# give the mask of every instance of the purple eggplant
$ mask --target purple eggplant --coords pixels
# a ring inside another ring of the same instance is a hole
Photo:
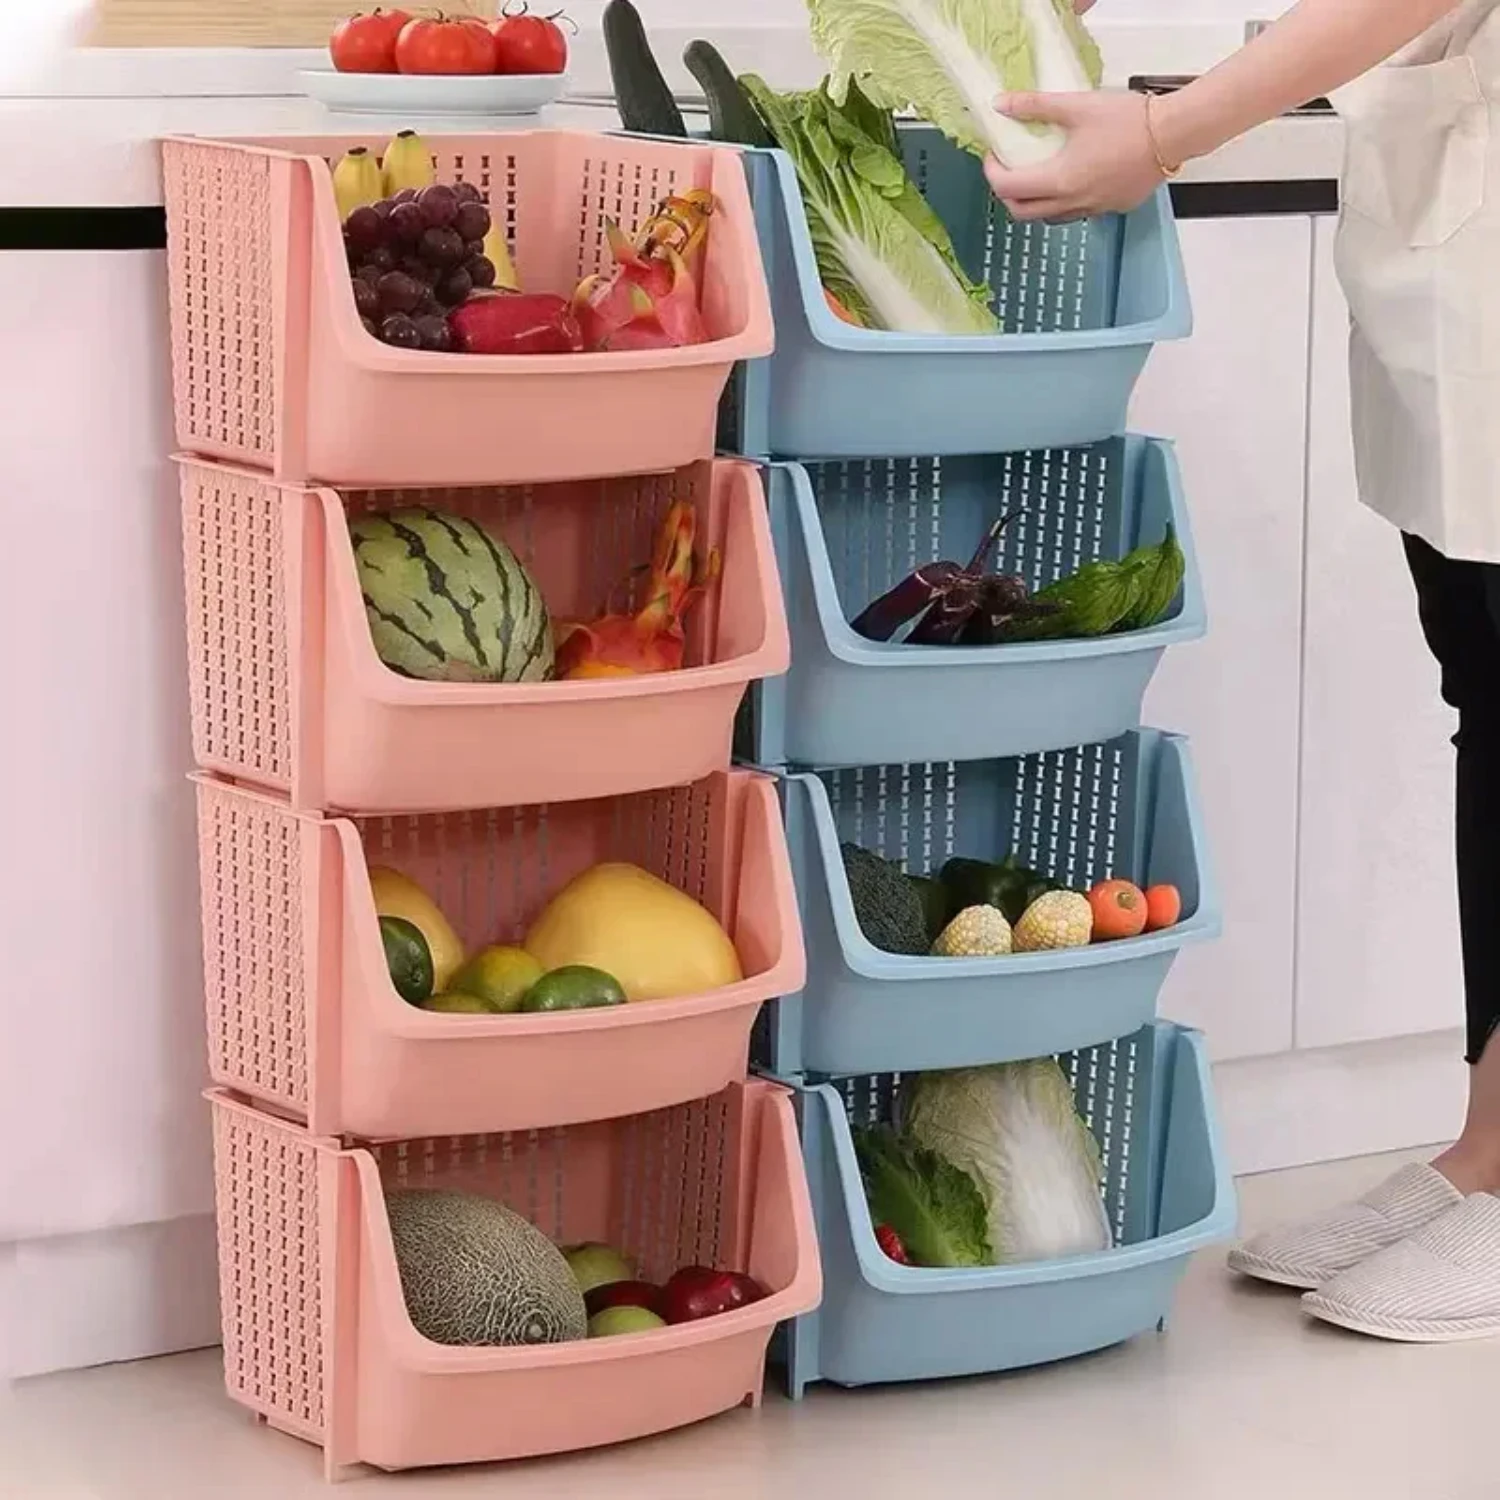
[[[991,646],[1006,643],[1008,627],[1018,621],[1032,621],[1058,613],[1062,607],[1055,602],[1033,598],[1027,591],[1024,580],[1012,575],[997,575],[984,580],[987,586],[979,605],[967,620],[959,644],[970,646]]]
[[[924,612],[937,600],[945,596],[963,575],[963,570],[954,562],[938,561],[920,568],[870,605],[852,623],[852,629],[864,638],[874,641],[889,641],[903,625]]]
[[[979,612],[1009,616],[1016,612],[1007,606],[1018,588],[1022,601],[1027,597],[1024,582],[1017,577],[988,574],[985,569],[999,538],[1015,513],[1009,512],[997,519],[985,534],[966,568],[947,560],[930,563],[911,574],[870,605],[852,623],[853,631],[869,640],[889,642],[908,621],[917,621],[904,643],[919,646],[950,646],[967,642],[967,632]]]
[[[969,623],[979,609],[984,596],[986,579],[981,575],[961,573],[951,586],[931,604],[906,638],[906,644],[920,646],[950,646],[959,644]]]

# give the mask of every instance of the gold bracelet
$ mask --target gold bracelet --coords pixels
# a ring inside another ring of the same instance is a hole
[[[1163,179],[1169,182],[1179,178],[1183,169],[1182,164],[1170,165],[1166,161],[1155,129],[1154,112],[1155,96],[1147,92],[1143,97],[1145,101],[1145,128],[1156,165]]]

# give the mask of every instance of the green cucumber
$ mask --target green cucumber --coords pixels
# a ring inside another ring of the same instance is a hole
[[[379,924],[389,975],[398,994],[409,1004],[421,1006],[432,997],[435,978],[431,950],[423,932],[413,923],[401,917],[379,916]]]
[[[603,14],[602,25],[619,114],[624,129],[633,133],[684,138],[688,135],[686,123],[654,57],[643,22],[631,0],[610,0]]]
[[[719,51],[709,42],[699,39],[689,44],[683,55],[684,64],[703,89],[710,119],[710,137],[716,141],[758,148],[772,148],[776,143],[751,101],[750,96],[729,68]]]

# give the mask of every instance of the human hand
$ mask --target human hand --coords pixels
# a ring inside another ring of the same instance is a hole
[[[997,100],[997,108],[1012,119],[1057,125],[1067,131],[1068,142],[1053,159],[1034,167],[1011,170],[990,156],[984,170],[993,191],[1016,220],[1069,220],[1110,212],[1127,212],[1146,200],[1163,180],[1148,122],[1146,97],[1129,92],[1103,91],[1071,94],[1012,94]]]

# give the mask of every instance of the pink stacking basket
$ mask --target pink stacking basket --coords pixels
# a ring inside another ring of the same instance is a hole
[[[223,1336],[228,1392],[278,1428],[323,1445],[329,1478],[354,1461],[391,1469],[487,1461],[590,1448],[681,1426],[759,1399],[768,1342],[775,1323],[812,1310],[821,1298],[821,1275],[808,1192],[790,1097],[778,1086],[754,1080],[664,1112],[562,1130],[433,1139],[348,1148],[216,1092],[213,1102]],[[545,1346],[487,1348],[439,1346],[417,1333],[406,1311],[383,1193],[389,1187],[431,1187],[485,1193],[524,1214],[558,1244],[602,1240],[635,1257],[642,1277],[662,1281],[679,1266],[698,1263],[749,1273],[768,1290],[766,1299],[718,1317],[639,1334]]]
[[[670,474],[528,487],[346,493],[296,486],[211,463],[183,459],[181,469],[194,757],[202,768],[288,793],[298,808],[348,808],[363,812],[444,810],[580,799],[690,782],[729,765],[734,716],[749,682],[788,669],[787,625],[759,471],[738,461],[701,462]],[[405,678],[386,668],[375,654],[346,523],[351,512],[423,503],[470,516],[506,540],[531,570],[555,619],[591,618],[648,557],[667,506],[680,497],[695,501],[703,550],[718,548],[723,573],[689,612],[687,665],[679,671],[642,677],[507,685],[435,683]]]
[[[523,288],[565,294],[609,262],[605,215],[632,231],[673,191],[711,188],[718,201],[701,274],[701,303],[711,342],[674,350],[565,356],[483,357],[401,350],[385,346],[362,329],[354,304],[329,164],[352,145],[382,150],[384,136],[223,141],[174,138],[163,143],[177,440],[183,449],[265,468],[281,478],[372,486],[531,482],[670,469],[713,454],[718,401],[734,362],[769,354],[773,341],[768,295],[742,162],[733,149],[556,130],[430,138],[441,181],[467,180],[482,190],[509,234]]]
[[[552,1126],[622,1116],[706,1096],[745,1076],[750,1031],[761,1002],[802,987],[805,959],[775,783],[755,772],[720,772],[692,786],[616,799],[460,814],[350,819],[295,812],[278,799],[204,778],[197,780],[205,974],[211,1072],[214,1081],[307,1119],[313,1132],[377,1138]],[[597,863],[620,860],[640,865],[702,902],[721,922],[739,950],[743,980],[709,993],[572,1013],[479,1016],[431,1013],[403,1002],[389,979],[369,873],[372,864],[394,868],[417,882],[445,913],[469,952],[491,943],[518,942],[548,900],[576,875]]]

